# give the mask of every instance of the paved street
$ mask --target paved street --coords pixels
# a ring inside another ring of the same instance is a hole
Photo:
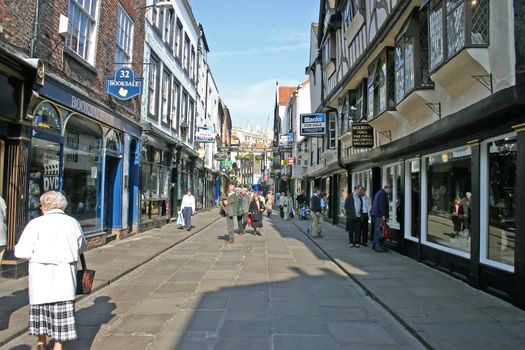
[[[234,245],[224,245],[225,224],[222,220],[188,240],[147,263],[132,273],[78,303],[77,307],[79,340],[68,344],[70,349],[275,349],[346,349],[350,348],[371,349],[419,349],[423,348],[407,331],[324,256],[292,223],[285,223],[275,216],[271,225],[267,222],[262,237],[246,236],[238,237]],[[26,335],[7,344],[5,348],[26,349],[35,341]]]

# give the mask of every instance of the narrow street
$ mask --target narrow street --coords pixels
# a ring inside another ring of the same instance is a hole
[[[270,221],[266,220],[262,238],[248,234],[237,238],[234,245],[224,245],[225,222],[220,220],[184,242],[168,250],[122,278],[77,303],[77,328],[79,339],[66,345],[67,349],[289,349],[424,349],[419,342],[321,252],[292,222],[284,222],[275,214]],[[6,344],[5,349],[31,349],[36,339],[24,335]]]

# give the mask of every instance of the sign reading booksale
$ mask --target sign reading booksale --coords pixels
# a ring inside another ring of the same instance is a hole
[[[128,100],[138,95],[142,94],[143,86],[143,77],[136,77],[134,71],[130,68],[124,67],[116,70],[114,76],[106,77],[105,79],[106,89],[106,93],[107,93],[121,100]]]
[[[300,114],[300,136],[321,136],[326,134],[326,113],[316,113],[314,114]]]
[[[294,133],[286,133],[282,134],[279,134],[279,147],[292,147],[294,139]]]
[[[195,141],[203,143],[211,143],[215,142],[215,132],[213,127],[201,126],[197,126],[197,128],[195,136]]]
[[[352,146],[355,148],[372,148],[374,145],[374,135],[373,128],[370,124],[364,123],[353,123],[352,126]]]

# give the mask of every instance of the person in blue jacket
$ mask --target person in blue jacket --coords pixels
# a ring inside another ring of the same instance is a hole
[[[372,204],[372,208],[370,213],[373,218],[374,227],[373,242],[373,247],[374,251],[379,252],[384,252],[388,251],[383,247],[381,240],[381,230],[380,226],[382,221],[387,222],[389,217],[389,197],[388,197],[392,190],[391,184],[386,184],[384,188],[378,191],[375,195]]]

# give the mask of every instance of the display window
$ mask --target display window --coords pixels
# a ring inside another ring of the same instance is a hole
[[[469,258],[470,255],[469,198],[472,192],[471,183],[471,147],[466,146],[424,157],[425,169],[424,183],[422,189],[424,196],[422,200],[424,207],[425,233],[423,242],[431,246]]]
[[[406,225],[404,226],[405,230],[405,238],[415,241],[419,240],[421,228],[421,196],[420,185],[421,163],[420,159],[413,159],[405,162],[405,208],[405,219]]]
[[[392,190],[389,196],[389,225],[393,228],[400,229],[400,225],[402,221],[402,207],[403,199],[401,182],[402,176],[402,167],[400,163],[396,163],[383,167],[383,186],[388,184],[392,186]]]
[[[74,115],[68,119],[65,129],[63,192],[69,203],[66,212],[77,219],[85,233],[96,232],[102,230],[101,213],[102,181],[102,150],[103,140],[100,126],[86,118]]]
[[[482,145],[481,164],[481,186],[480,199],[481,221],[480,225],[481,239],[481,261],[486,264],[509,271],[514,272],[516,227],[516,208],[517,158],[518,147],[516,134],[514,133],[485,141]],[[470,226],[470,221],[466,221],[466,225]]]
[[[348,176],[346,172],[338,174],[339,194],[339,212],[338,214],[341,219],[346,219],[346,213],[344,207],[344,203],[349,192],[348,185]]]

